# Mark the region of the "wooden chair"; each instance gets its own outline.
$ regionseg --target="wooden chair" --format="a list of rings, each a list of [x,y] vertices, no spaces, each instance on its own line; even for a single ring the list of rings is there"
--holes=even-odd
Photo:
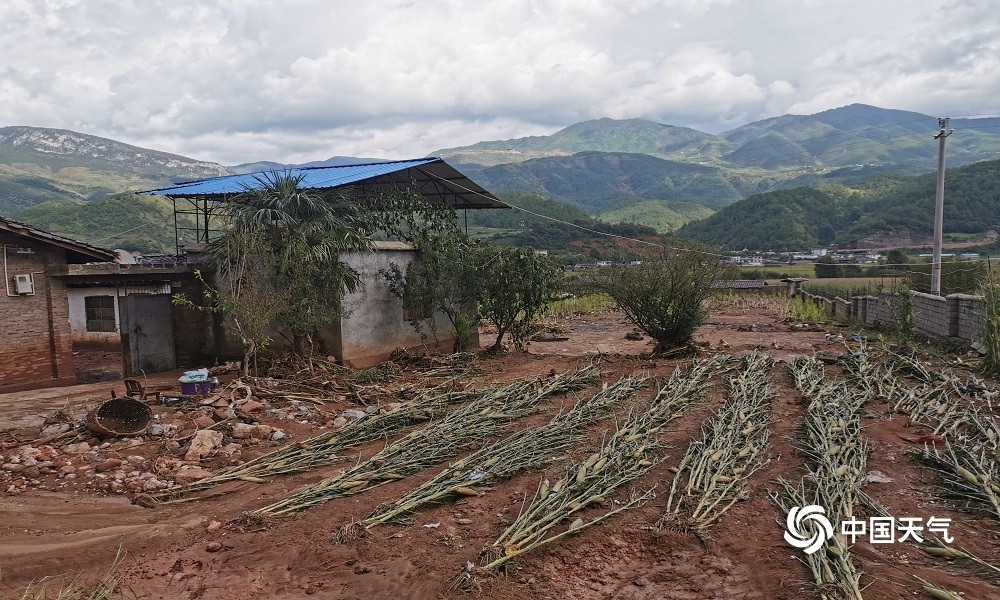
[[[125,396],[135,399],[146,403],[148,398],[154,398],[156,403],[160,403],[160,392],[147,392],[139,380],[127,378],[123,380],[125,387]]]

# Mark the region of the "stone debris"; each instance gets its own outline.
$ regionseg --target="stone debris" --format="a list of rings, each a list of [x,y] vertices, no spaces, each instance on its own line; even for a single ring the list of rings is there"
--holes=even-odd
[[[195,434],[191,441],[185,454],[185,460],[197,462],[212,455],[215,450],[221,448],[224,436],[222,432],[211,430],[199,430]]]
[[[132,496],[136,497],[192,483],[208,477],[217,469],[234,466],[297,438],[305,439],[325,429],[340,429],[359,419],[395,408],[398,404],[367,396],[332,394],[315,402],[257,397],[249,386],[234,384],[203,399],[177,398],[172,402],[152,405],[152,423],[141,433],[130,437],[102,438],[85,428],[83,420],[74,420],[61,412],[52,413],[41,428],[17,433],[17,438],[33,440],[14,447],[0,447],[0,494],[19,494],[30,489]],[[273,379],[268,389],[280,389],[281,383]],[[209,523],[210,532],[222,526]]]

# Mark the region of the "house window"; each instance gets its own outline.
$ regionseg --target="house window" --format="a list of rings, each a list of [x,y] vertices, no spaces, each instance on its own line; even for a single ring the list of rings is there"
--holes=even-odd
[[[86,330],[92,332],[116,332],[115,306],[114,297],[109,295],[107,296],[88,296],[84,298],[85,303],[86,323]]]

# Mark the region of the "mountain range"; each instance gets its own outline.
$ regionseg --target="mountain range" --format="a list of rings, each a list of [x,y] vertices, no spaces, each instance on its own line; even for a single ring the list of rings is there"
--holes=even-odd
[[[553,200],[574,206],[591,217],[613,223],[631,221],[669,232],[751,197],[771,191],[808,187],[829,191],[837,186],[855,189],[874,177],[895,177],[930,172],[935,168],[937,118],[917,113],[856,104],[809,115],[787,115],[750,123],[716,135],[641,119],[599,119],[573,124],[551,135],[486,142],[434,151],[486,188],[503,196]],[[376,162],[377,158],[337,157],[296,166],[268,161],[227,166],[142,148],[107,139],[64,130],[18,126],[0,128],[0,213],[71,235],[96,231],[80,213],[94,212],[92,203],[124,191],[156,187],[172,182],[285,167]],[[955,134],[948,138],[948,165],[956,166],[1000,157],[1000,118],[952,119]],[[137,207],[160,200],[129,196],[127,201],[154,220],[160,209]],[[892,219],[870,216],[865,227],[896,227]],[[847,225],[834,218],[837,234],[816,239],[841,239]],[[154,247],[151,236],[140,245]],[[130,239],[127,235],[114,243],[126,244]],[[702,231],[693,225],[687,232]],[[117,207],[123,200],[110,199]]]

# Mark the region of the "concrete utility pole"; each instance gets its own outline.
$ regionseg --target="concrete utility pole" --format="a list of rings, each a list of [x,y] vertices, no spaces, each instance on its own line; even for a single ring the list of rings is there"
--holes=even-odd
[[[939,140],[939,150],[934,232],[932,268],[930,294],[941,296],[941,260],[943,236],[944,181],[945,177],[945,140],[954,130],[949,130],[948,126],[950,121],[950,117],[939,117],[939,133],[933,137]]]

